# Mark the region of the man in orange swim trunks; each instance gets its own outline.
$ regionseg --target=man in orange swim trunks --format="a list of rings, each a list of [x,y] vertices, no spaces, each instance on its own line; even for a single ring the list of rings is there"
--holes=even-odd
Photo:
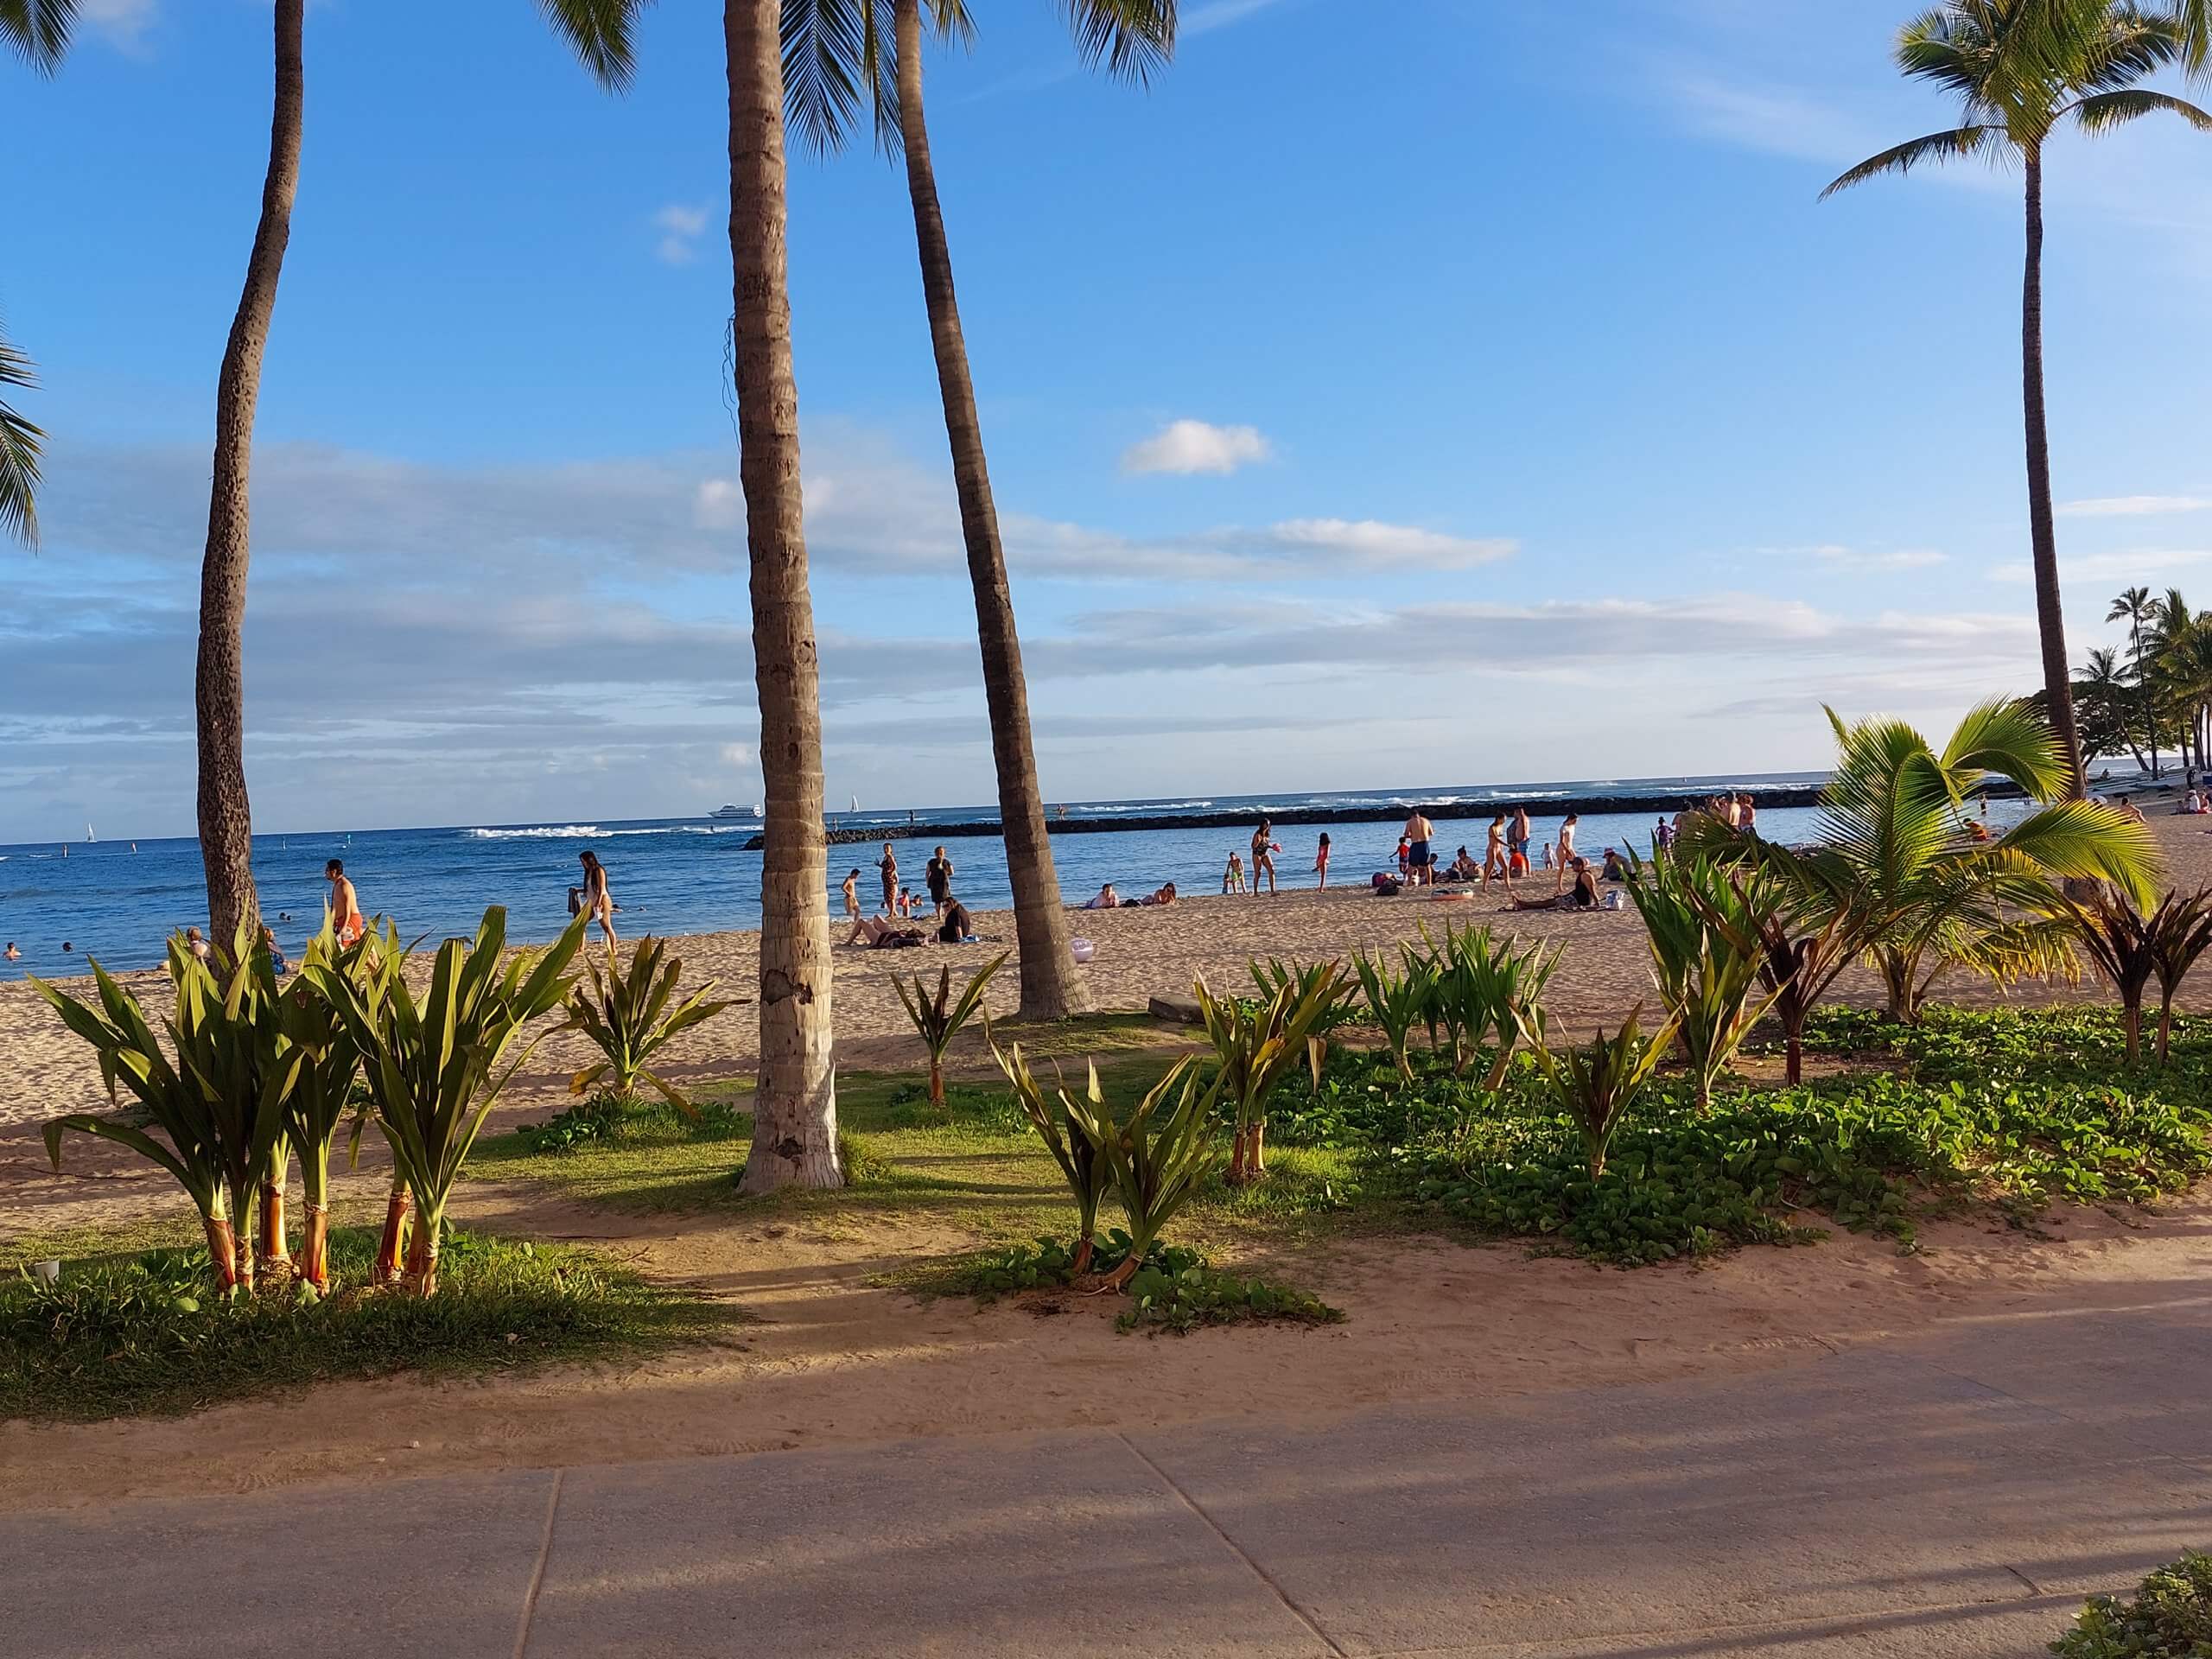
[[[331,894],[327,907],[329,917],[340,948],[350,946],[362,937],[366,925],[360,912],[353,884],[345,874],[341,861],[333,858],[327,863],[325,875],[331,887]]]

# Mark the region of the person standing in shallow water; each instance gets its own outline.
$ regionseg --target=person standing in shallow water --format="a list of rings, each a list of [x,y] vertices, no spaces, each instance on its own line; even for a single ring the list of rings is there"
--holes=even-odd
[[[341,860],[331,859],[326,865],[325,877],[332,890],[327,904],[327,917],[340,947],[351,946],[361,938],[365,929],[353,883],[346,876]]]

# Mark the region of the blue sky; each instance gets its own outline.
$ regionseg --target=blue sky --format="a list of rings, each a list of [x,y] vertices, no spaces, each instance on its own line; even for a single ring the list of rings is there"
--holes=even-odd
[[[1899,8],[1858,0],[1600,0],[1570,42],[1495,0],[1393,0],[1384,30],[1357,0],[1216,0],[1187,8],[1178,60],[1147,92],[1077,70],[1053,6],[982,3],[976,48],[930,60],[932,136],[1024,637],[1048,800],[1808,766],[1826,753],[1819,702],[1944,723],[1972,699],[2035,683],[2018,418],[2018,199],[2008,176],[1959,171],[1815,200],[1840,168],[1951,113],[1888,65]],[[600,93],[520,0],[321,0],[309,8],[304,171],[259,413],[248,645],[249,768],[260,829],[680,814],[759,794],[741,534],[720,356],[729,296],[718,7],[666,0],[647,18],[630,96]],[[0,840],[188,831],[192,822],[191,657],[213,383],[251,235],[267,140],[267,8],[251,0],[87,0],[94,22],[56,80],[0,64],[16,235],[0,262],[0,307],[46,381],[23,404],[52,435],[45,550],[0,555]],[[993,798],[969,606],[902,188],[867,149],[793,165],[791,274],[831,797],[884,806]],[[2199,584],[2212,548],[2212,470],[2197,410],[2211,358],[2212,143],[2169,122],[2051,156],[2048,333],[2063,556],[2078,658],[2126,582]]]

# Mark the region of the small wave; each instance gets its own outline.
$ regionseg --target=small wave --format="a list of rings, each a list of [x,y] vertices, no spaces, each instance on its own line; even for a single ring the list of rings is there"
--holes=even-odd
[[[606,833],[595,825],[565,825],[508,829],[489,828],[472,828],[463,832],[467,838],[487,840],[525,839],[568,839],[597,837]]]

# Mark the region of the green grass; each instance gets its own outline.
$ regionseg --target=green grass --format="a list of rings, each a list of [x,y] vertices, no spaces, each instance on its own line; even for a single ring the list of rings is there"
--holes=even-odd
[[[735,1310],[647,1282],[632,1269],[591,1251],[454,1233],[448,1240],[435,1297],[339,1293],[317,1304],[285,1293],[219,1302],[204,1250],[164,1250],[72,1263],[50,1289],[22,1277],[0,1284],[0,1419],[91,1421],[137,1414],[174,1414],[329,1381],[402,1374],[479,1376],[565,1361],[638,1357],[709,1338],[744,1317]],[[330,1237],[333,1273],[340,1283],[359,1282],[372,1261],[378,1236],[365,1229],[340,1228]]]

